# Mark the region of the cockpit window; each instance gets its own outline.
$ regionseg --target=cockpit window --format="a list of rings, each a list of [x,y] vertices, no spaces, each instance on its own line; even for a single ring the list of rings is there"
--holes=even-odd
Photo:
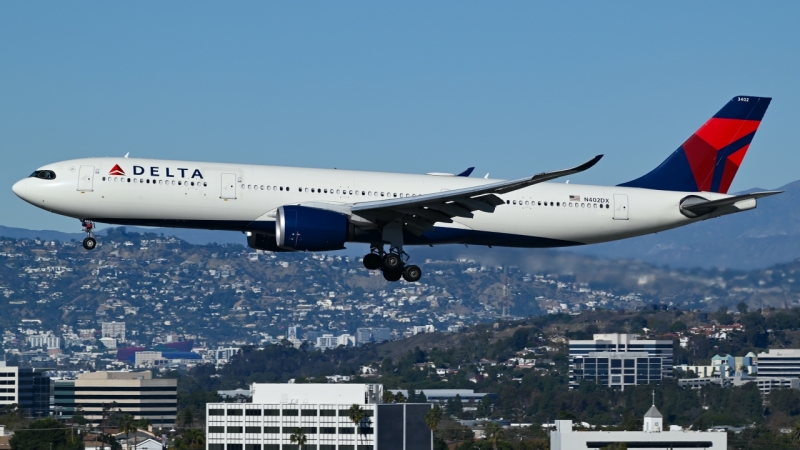
[[[38,170],[33,172],[29,177],[44,179],[48,180],[52,180],[56,178],[56,176],[55,172],[47,170]]]

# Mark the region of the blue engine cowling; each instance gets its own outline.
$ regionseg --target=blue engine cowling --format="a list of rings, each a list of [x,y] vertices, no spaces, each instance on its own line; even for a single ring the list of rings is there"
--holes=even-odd
[[[344,249],[344,244],[352,233],[352,226],[349,222],[348,217],[344,214],[332,211],[302,206],[289,205],[278,208],[276,219],[276,242],[278,247],[288,250],[323,251]]]

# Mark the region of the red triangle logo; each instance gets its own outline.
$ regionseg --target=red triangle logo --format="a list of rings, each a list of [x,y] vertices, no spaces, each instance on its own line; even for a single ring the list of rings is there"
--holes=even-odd
[[[124,170],[117,164],[115,164],[115,166],[110,170],[109,175],[117,175],[124,176],[125,174]]]

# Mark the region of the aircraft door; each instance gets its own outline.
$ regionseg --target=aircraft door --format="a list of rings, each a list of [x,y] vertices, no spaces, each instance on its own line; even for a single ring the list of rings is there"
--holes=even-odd
[[[221,193],[220,198],[225,199],[236,199],[236,187],[237,181],[236,174],[230,173],[221,173]]]
[[[623,194],[613,194],[614,202],[614,211],[613,220],[629,220],[628,209],[628,199],[627,195]]]
[[[79,177],[77,191],[92,191],[93,189],[94,166],[85,165],[81,165],[79,171]]]

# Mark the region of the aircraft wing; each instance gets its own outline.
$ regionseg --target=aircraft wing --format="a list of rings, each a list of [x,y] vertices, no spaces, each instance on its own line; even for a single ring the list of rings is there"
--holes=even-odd
[[[352,213],[362,217],[375,224],[384,224],[401,218],[405,228],[416,235],[420,235],[432,229],[435,222],[453,223],[452,217],[473,217],[473,211],[494,212],[495,207],[506,203],[495,194],[504,194],[529,186],[587,170],[596,164],[604,155],[599,155],[580,165],[572,168],[557,171],[540,173],[534,176],[439,192],[415,196],[354,203],[351,208]]]

